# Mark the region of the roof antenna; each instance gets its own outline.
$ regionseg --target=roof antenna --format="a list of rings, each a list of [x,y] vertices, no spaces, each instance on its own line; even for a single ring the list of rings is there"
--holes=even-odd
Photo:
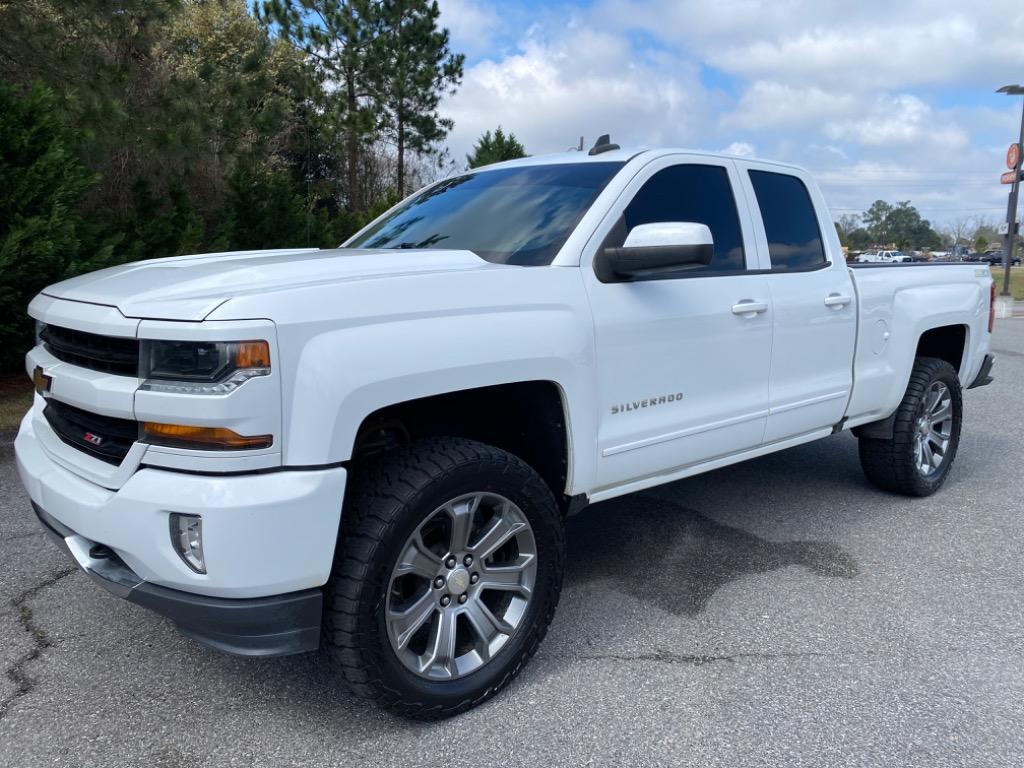
[[[588,155],[593,156],[609,151],[615,150],[620,148],[618,144],[610,143],[610,134],[603,134],[598,138],[593,147],[589,150]]]

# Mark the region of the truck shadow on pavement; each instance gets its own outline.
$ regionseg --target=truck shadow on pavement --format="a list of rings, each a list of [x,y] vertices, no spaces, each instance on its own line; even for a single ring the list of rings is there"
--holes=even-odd
[[[764,573],[794,565],[805,567],[817,575],[850,579],[859,573],[857,562],[835,543],[820,541],[773,542],[715,521],[694,510],[648,494],[637,494],[595,506],[569,521],[566,581],[569,585],[608,581],[608,586],[674,614],[690,616],[700,613],[718,589],[730,582],[747,575]]]

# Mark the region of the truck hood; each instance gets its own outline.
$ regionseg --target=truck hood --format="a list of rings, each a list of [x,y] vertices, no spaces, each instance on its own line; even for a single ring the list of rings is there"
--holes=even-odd
[[[43,294],[56,298],[116,307],[125,317],[201,321],[220,305],[235,297],[318,284],[460,270],[502,268],[466,251],[426,250],[288,249],[192,255],[143,261],[109,268],[62,281],[44,289]]]

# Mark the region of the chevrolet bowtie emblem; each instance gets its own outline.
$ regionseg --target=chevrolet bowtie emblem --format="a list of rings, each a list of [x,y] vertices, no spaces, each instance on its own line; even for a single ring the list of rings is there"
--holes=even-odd
[[[52,387],[52,377],[45,374],[41,366],[36,366],[33,371],[33,382],[35,390],[38,394],[43,394],[50,391]]]

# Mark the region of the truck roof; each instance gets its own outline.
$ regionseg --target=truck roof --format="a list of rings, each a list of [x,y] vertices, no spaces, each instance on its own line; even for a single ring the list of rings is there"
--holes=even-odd
[[[732,159],[753,162],[801,171],[806,170],[795,164],[712,151],[686,148],[664,147],[654,148],[641,146],[608,150],[592,156],[586,151],[571,150],[563,152],[538,155],[486,165],[472,170],[472,172],[488,169],[576,163],[627,162],[641,155],[649,159],[676,154],[685,154],[717,159]]]

